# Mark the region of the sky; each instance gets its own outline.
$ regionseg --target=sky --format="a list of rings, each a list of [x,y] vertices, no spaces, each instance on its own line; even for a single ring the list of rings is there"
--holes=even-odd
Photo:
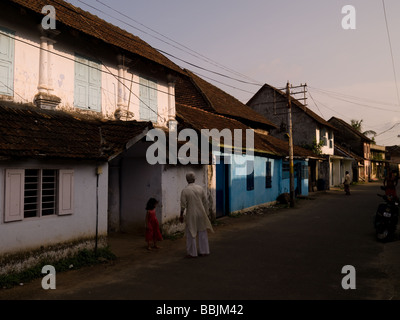
[[[378,145],[400,145],[400,81],[400,56],[400,1],[396,0],[234,0],[134,0],[66,0],[71,3],[139,37],[162,52],[179,66],[190,70],[245,103],[266,83],[283,89],[288,81],[293,86],[307,83],[307,106],[327,121],[334,116],[349,122],[353,119],[362,122],[362,131],[372,130],[377,133],[375,139]],[[350,11],[341,11],[346,4],[354,7],[355,19],[349,21]],[[348,24],[353,21],[355,29],[343,29],[342,21]]]

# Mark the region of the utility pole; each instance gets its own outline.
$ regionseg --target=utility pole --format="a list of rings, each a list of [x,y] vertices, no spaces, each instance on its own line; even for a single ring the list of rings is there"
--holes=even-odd
[[[292,125],[292,113],[291,102],[290,85],[288,81],[286,87],[286,91],[288,102],[288,123],[289,145],[289,162],[290,184],[290,207],[294,207],[295,200],[294,197],[295,197],[294,190],[294,172],[293,151],[293,146]]]

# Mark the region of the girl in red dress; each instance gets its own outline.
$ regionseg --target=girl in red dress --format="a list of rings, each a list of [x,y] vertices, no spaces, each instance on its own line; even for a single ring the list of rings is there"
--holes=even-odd
[[[150,243],[153,242],[153,248],[157,249],[161,248],[157,246],[157,241],[159,241],[163,240],[161,232],[159,227],[159,223],[156,216],[156,212],[155,209],[158,203],[158,201],[154,198],[150,198],[147,203],[146,208],[147,212],[146,213],[146,220],[145,218],[146,229],[145,238],[148,244],[148,250],[151,250],[151,246]]]

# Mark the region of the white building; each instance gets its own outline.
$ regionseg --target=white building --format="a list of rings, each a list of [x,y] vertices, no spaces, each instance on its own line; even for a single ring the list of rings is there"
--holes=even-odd
[[[0,254],[12,254],[19,251],[39,249],[44,246],[93,237],[93,215],[99,214],[99,232],[103,237],[109,231],[143,231],[146,201],[151,197],[156,197],[160,204],[157,210],[157,216],[167,232],[179,228],[176,218],[180,211],[180,192],[186,184],[185,173],[190,170],[197,171],[198,183],[207,188],[207,166],[194,167],[162,164],[150,165],[146,158],[146,151],[151,143],[145,139],[146,131],[155,126],[167,131],[169,121],[175,120],[175,79],[179,76],[185,76],[180,68],[141,39],[88,13],[61,0],[50,0],[45,3],[55,9],[55,29],[42,28],[49,20],[48,12],[42,13],[43,1],[35,0],[5,0],[0,2],[0,103],[9,102],[11,107],[7,114],[13,114],[12,108],[18,109],[18,103],[25,104],[24,118],[36,110],[52,113],[46,121],[46,113],[40,113],[38,130],[45,128],[48,121],[66,114],[79,121],[98,119],[116,121],[106,127],[99,125],[94,129],[88,124],[91,134],[84,143],[110,155],[85,160],[85,153],[74,158],[74,127],[70,128],[70,141],[66,137],[63,156],[58,160],[55,151],[33,157],[30,148],[34,149],[38,142],[33,135],[24,150],[12,151],[21,141],[1,145],[0,172],[0,200]],[[64,216],[57,211],[47,218],[40,210],[31,216],[27,213],[28,199],[21,192],[26,190],[30,175],[43,180],[50,173],[57,182],[53,189],[60,191],[63,185],[62,178],[64,172],[73,173],[70,180],[73,214]],[[10,181],[20,181],[12,187],[20,190],[18,201],[13,198],[21,219],[9,219],[7,196],[17,194],[9,191]],[[19,130],[0,118],[0,126],[17,134]],[[60,124],[59,128],[53,128],[53,139],[57,139],[64,124]],[[97,178],[99,178],[98,209],[95,200]],[[55,205],[60,206],[64,200],[60,195]],[[138,131],[133,130],[143,123],[147,124]],[[108,135],[101,130],[111,130],[112,134]],[[96,174],[96,167],[101,171],[101,175]],[[72,148],[69,157],[67,148]]]

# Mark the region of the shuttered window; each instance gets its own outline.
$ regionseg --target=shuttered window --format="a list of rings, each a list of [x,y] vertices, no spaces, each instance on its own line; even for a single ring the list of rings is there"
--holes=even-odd
[[[5,173],[5,211],[4,209],[5,215],[4,220],[5,222],[18,221],[23,219],[24,213],[24,169],[7,169]]]
[[[74,106],[84,109],[101,112],[101,64],[97,62],[76,54],[75,57],[75,68],[74,91]]]
[[[15,32],[2,27],[0,27],[0,94],[3,95],[13,96],[14,86],[14,42]]]
[[[24,192],[24,218],[43,216],[52,215],[56,213],[56,178],[57,180],[56,170],[25,169]]]
[[[290,166],[289,162],[285,161],[282,164],[282,179],[289,179],[290,177]]]
[[[247,161],[246,164],[247,175],[246,178],[246,188],[248,191],[253,190],[254,190],[254,161]]]
[[[265,187],[268,188],[272,188],[272,177],[271,166],[271,162],[267,161],[266,164],[266,173]]]
[[[5,177],[5,222],[17,221],[25,218],[29,218],[53,215],[57,214],[62,215],[73,213],[74,204],[73,197],[74,193],[73,170],[37,169],[7,169]]]
[[[157,122],[158,107],[157,96],[157,82],[144,78],[140,77],[140,87],[139,91],[140,105],[139,112],[140,120],[148,121]]]
[[[74,174],[73,170],[60,170],[59,175],[59,195],[58,214],[61,215],[72,214],[74,206]]]

